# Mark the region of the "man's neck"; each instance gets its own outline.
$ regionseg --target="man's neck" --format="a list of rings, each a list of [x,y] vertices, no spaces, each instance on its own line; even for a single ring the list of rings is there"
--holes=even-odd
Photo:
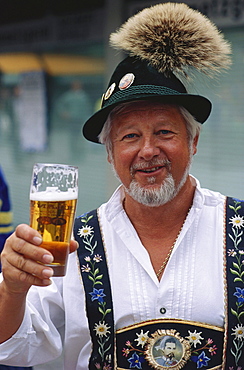
[[[196,186],[189,176],[185,184],[174,199],[167,203],[159,207],[151,207],[140,204],[134,200],[126,193],[124,204],[124,208],[135,229],[142,244],[149,254],[153,268],[159,280],[160,280],[169,257],[171,253],[183,227],[189,211],[192,205]]]

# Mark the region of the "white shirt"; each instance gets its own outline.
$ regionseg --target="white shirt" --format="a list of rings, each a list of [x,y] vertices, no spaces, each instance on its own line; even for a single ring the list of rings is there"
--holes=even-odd
[[[207,323],[219,326],[224,326],[223,243],[223,214],[225,197],[219,193],[200,188],[198,181],[193,204],[160,282],[158,280],[152,266],[148,253],[141,243],[137,234],[126,214],[122,206],[123,192],[121,187],[117,189],[108,202],[99,208],[99,213],[103,231],[111,281],[116,329],[142,321],[159,318],[177,318]],[[25,316],[21,326],[12,338],[0,345],[0,363],[10,365],[19,365],[29,366],[49,361],[60,355],[64,348],[64,370],[87,370],[91,345],[85,309],[84,291],[78,267],[76,253],[72,253],[69,258],[67,274],[64,278],[54,278],[51,286],[45,288],[32,287],[28,294],[28,301]]]

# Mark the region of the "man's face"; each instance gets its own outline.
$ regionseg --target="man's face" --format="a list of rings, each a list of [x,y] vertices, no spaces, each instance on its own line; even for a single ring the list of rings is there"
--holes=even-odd
[[[167,342],[165,345],[165,347],[163,351],[165,356],[171,359],[174,357],[174,352],[176,349],[176,344],[172,342]]]
[[[196,153],[196,140],[192,145],[191,151],[189,145],[185,121],[177,107],[172,105],[163,105],[157,102],[144,102],[137,102],[117,113],[113,117],[111,136],[113,155],[112,163],[117,174],[123,184],[127,190],[134,186],[143,190],[158,191],[162,185],[170,181],[173,182],[174,187],[182,186],[182,179],[187,177],[191,158],[191,153]]]

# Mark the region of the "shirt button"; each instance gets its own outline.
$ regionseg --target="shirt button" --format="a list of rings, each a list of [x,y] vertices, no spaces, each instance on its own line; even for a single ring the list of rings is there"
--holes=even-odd
[[[165,314],[166,313],[166,309],[167,308],[164,307],[160,308],[160,312],[161,314]]]

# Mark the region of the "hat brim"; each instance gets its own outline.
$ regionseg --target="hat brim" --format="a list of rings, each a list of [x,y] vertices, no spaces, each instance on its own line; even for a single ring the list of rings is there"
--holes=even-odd
[[[148,93],[144,92],[140,94],[138,91],[133,94],[132,95],[131,90],[127,97],[124,90],[123,96],[117,96],[114,93],[114,97],[106,107],[106,105],[98,111],[91,116],[86,122],[83,127],[83,134],[86,139],[90,141],[95,143],[99,143],[98,137],[109,114],[115,107],[121,103],[147,99],[155,99],[159,100],[164,104],[174,104],[186,108],[189,112],[199,123],[203,123],[206,121],[210,114],[212,106],[211,102],[206,98],[202,96],[198,95],[189,94],[185,93],[186,94],[179,93],[162,95],[154,92]]]

